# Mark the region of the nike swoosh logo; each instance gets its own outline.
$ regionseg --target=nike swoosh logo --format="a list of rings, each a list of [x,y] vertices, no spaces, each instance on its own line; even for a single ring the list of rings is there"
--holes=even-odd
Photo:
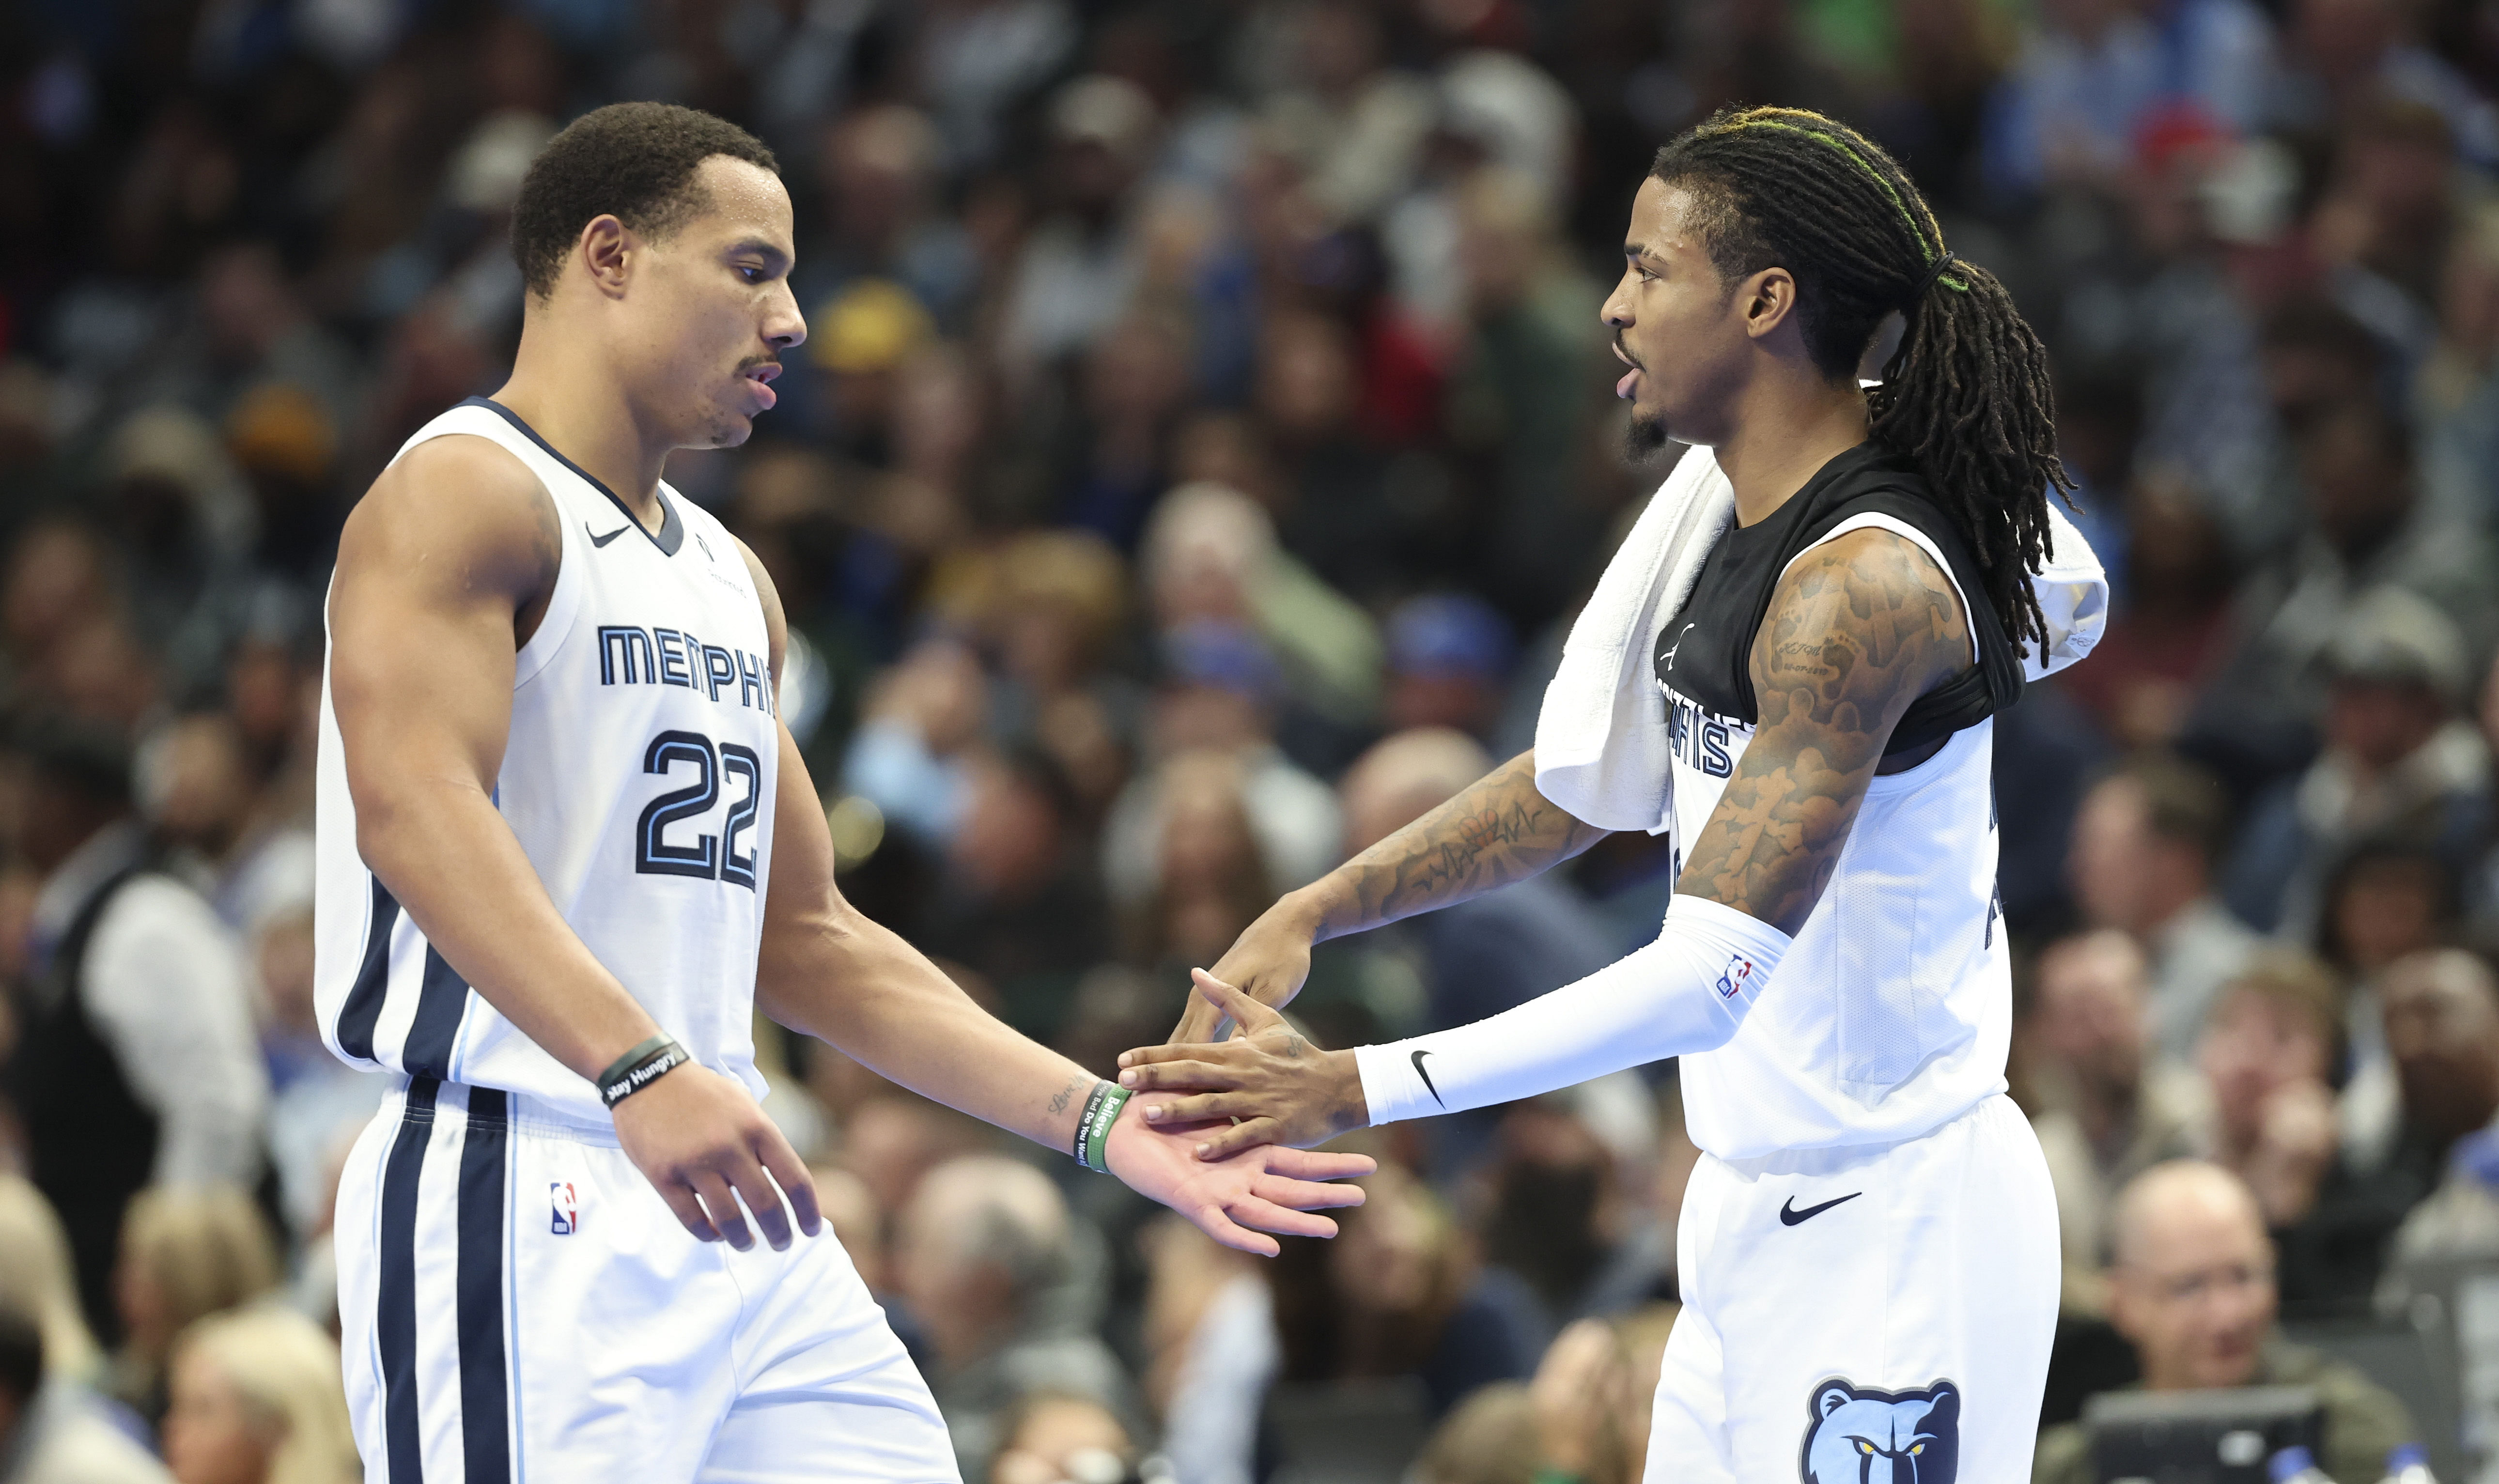
[[[603,535],[590,532],[594,547],[602,547],[615,539],[631,528],[630,523],[628,527],[621,527]],[[585,522],[585,531],[587,533],[589,529]]]
[[[1424,1081],[1428,1090],[1432,1092],[1436,1102],[1445,1109],[1445,1104],[1438,1092],[1423,1064],[1423,1058],[1432,1053],[1429,1049],[1418,1049],[1412,1052],[1411,1060],[1414,1069]]]
[[[1865,1192],[1861,1191],[1842,1196],[1800,1210],[1794,1209],[1792,1196],[1785,1202],[1779,1213],[1779,1218],[1783,1225],[1793,1227],[1838,1205],[1857,1198]]]

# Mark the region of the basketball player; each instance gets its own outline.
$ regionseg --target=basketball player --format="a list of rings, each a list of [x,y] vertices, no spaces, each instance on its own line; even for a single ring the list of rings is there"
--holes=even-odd
[[[1298,1155],[1193,1161],[1186,1140],[1142,1124],[1121,1092],[984,1014],[915,952],[842,901],[819,800],[775,708],[786,623],[765,571],[722,524],[661,482],[669,450],[742,443],[803,327],[791,296],[792,207],[763,145],[717,118],[674,107],[625,104],[589,113],[555,139],[527,175],[512,232],[529,297],[512,378],[420,429],[346,523],[331,597],[318,782],[318,1000],[327,1041],[349,1063],[397,1073],[397,1087],[346,1161],[336,1219],[346,1387],[369,1479],[398,1484],[506,1484],[525,1479],[941,1481],[957,1469],[930,1394],[821,1218],[807,1171],[757,1105],[752,1012],[823,1038],[900,1083],[1114,1173],[1233,1246],[1272,1253],[1268,1231],[1327,1235],[1334,1223],[1305,1211],[1359,1197],[1314,1179],[1362,1172],[1369,1161]]]
[[[1299,988],[1313,943],[1465,899],[1574,857],[1605,833],[1548,801],[1532,752],[1262,916],[1217,967],[1174,1045],[1125,1054],[1124,1085],[1201,1091],[1148,1115],[1241,1118],[1204,1144],[1222,1158],[1262,1140],[1310,1145],[1350,1127],[1506,1102],[1676,1055],[1689,1131],[1705,1154],[1681,1208],[1677,1264],[1683,1301],[1656,1400],[1649,1480],[1996,1481],[2028,1478],[2059,1286],[2057,1215],[2038,1145],[2004,1090],[2010,1010],[2006,948],[1995,902],[1997,841],[1990,779],[1993,717],[2020,692],[2022,647],[2048,638],[2034,589],[2058,466],[2043,351],[1993,275],[1949,254],[1933,218],[1898,164],[1864,138],[1816,113],[1765,109],[1722,113],[1663,148],[1635,198],[1621,279],[1606,303],[1639,448],[1675,438],[1709,449],[1734,490],[1734,515],[1647,653],[1671,746],[1671,827],[1679,874],[1659,939],[1601,972],[1492,1019],[1389,1046],[1315,1053],[1272,1010]],[[1861,391],[1860,359],[1896,310],[1906,329],[1878,387]],[[1243,1039],[1197,1046],[1221,1014],[1237,1019]]]

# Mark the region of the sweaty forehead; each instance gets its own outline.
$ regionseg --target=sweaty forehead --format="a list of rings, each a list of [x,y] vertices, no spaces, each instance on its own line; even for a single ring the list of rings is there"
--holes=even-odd
[[[703,200],[703,208],[688,226],[707,238],[728,241],[754,239],[792,254],[794,210],[786,188],[777,176],[753,164],[726,156],[712,156],[698,166],[695,180]]]

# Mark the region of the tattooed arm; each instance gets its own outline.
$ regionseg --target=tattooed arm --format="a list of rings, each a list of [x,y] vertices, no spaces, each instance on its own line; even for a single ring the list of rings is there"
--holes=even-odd
[[[1750,658],[1760,724],[1709,821],[1693,840],[1675,891],[1722,903],[1793,936],[1826,887],[1895,726],[1913,700],[1971,663],[1968,632],[1949,579],[1920,548],[1893,532],[1868,529],[1842,536],[1807,552],[1781,577]]]
[[[1192,1094],[1148,1113],[1173,1121],[1230,1118],[1233,1126],[1207,1130],[1200,1157],[1215,1157],[1260,1143],[1311,1144],[1364,1124],[1515,1100],[1648,1061],[1724,1045],[1827,887],[1894,727],[1914,699],[1971,662],[1967,632],[1947,576],[1910,541],[1887,532],[1866,530],[1814,548],[1781,577],[1750,658],[1761,721],[1719,802],[1690,850],[1664,929],[1655,942],[1593,975],[1486,1020],[1382,1048],[1328,1052],[1307,1047],[1274,1013],[1201,975],[1200,997],[1240,1018],[1247,1034],[1229,1045],[1141,1048],[1122,1055],[1122,1083]]]
[[[1314,944],[1366,930],[1470,898],[1530,877],[1586,851],[1609,832],[1585,823],[1544,798],[1536,787],[1532,750],[1504,764],[1441,806],[1371,847],[1316,883],[1285,896],[1248,929],[1212,970],[1217,978],[1246,990],[1265,1004],[1282,1007],[1303,986]],[[1201,997],[1194,997],[1171,1039],[1175,1044],[1211,1040],[1221,1015]]]

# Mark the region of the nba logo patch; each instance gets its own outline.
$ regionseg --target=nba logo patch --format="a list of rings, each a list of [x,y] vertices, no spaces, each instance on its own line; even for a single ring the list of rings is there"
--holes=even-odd
[[[550,1184],[551,1208],[551,1232],[555,1235],[571,1235],[577,1231],[579,1218],[574,1187],[570,1182],[555,1181]]]
[[[1751,961],[1740,956],[1731,958],[1714,988],[1722,999],[1734,999],[1748,988],[1754,966]]]

